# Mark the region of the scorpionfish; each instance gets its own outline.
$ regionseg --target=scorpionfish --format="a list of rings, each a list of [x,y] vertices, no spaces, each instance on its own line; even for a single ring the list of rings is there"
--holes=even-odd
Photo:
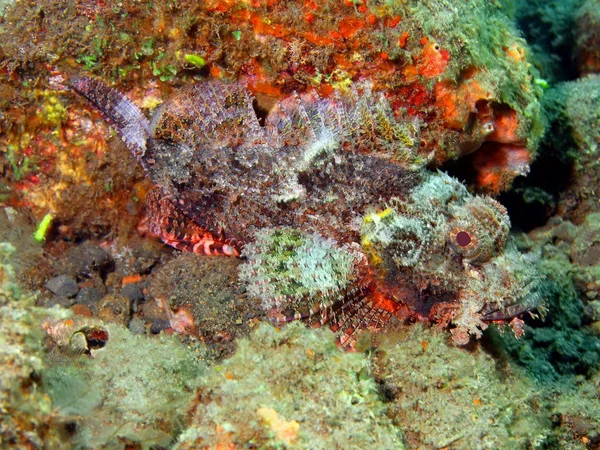
[[[310,91],[280,99],[262,121],[253,105],[254,99],[243,84],[206,81],[183,88],[155,110],[150,120],[122,93],[98,80],[84,77],[70,80],[70,86],[99,110],[137,159],[155,186],[147,196],[148,228],[166,243],[180,250],[209,255],[226,255],[243,258],[239,275],[249,295],[257,298],[275,323],[303,320],[338,331],[341,344],[352,346],[359,329],[383,329],[392,317],[428,321],[451,327],[454,340],[463,345],[494,321],[506,321],[538,305],[532,261],[507,242],[510,223],[505,209],[492,198],[471,195],[461,183],[444,174],[428,172],[425,167],[432,156],[419,151],[421,124],[413,117],[394,114],[382,92],[374,92],[368,83],[357,83],[346,92],[335,92],[325,99]]]

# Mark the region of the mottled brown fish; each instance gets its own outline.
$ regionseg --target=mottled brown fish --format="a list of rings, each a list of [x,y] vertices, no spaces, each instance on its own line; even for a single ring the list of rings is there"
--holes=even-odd
[[[302,318],[345,331],[341,342],[351,341],[357,329],[382,327],[391,316],[418,317],[456,326],[455,339],[462,344],[485,327],[485,321],[507,318],[533,306],[530,300],[522,308],[517,297],[472,301],[465,292],[472,288],[469,280],[485,273],[484,266],[503,254],[509,223],[506,211],[493,201],[470,196],[459,182],[449,182],[449,192],[428,198],[422,187],[436,178],[422,169],[428,159],[419,153],[420,124],[411,117],[395,116],[382,93],[373,92],[368,84],[358,84],[348,91],[324,99],[311,92],[291,96],[278,102],[261,125],[253,108],[253,98],[242,85],[208,81],[184,88],[158,108],[150,121],[128,98],[96,79],[81,78],[70,81],[71,87],[88,100],[108,119],[157,187],[148,194],[149,229],[175,248],[205,254],[242,255],[245,259],[239,276],[247,285],[249,294],[259,298],[278,323]],[[469,228],[466,223],[484,222],[485,213],[497,217],[499,229],[496,235],[484,225],[477,230]],[[433,227],[439,228],[438,245],[418,241]],[[388,216],[397,219],[387,227],[372,228],[374,223],[385,224]],[[449,282],[438,281],[439,270],[448,270]],[[438,221],[424,220],[427,211]],[[509,282],[518,283],[516,274]]]

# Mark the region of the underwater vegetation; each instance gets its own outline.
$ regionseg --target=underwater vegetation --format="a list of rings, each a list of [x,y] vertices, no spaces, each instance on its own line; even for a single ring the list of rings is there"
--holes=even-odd
[[[377,386],[370,372],[368,361],[364,354],[343,352],[336,344],[334,337],[328,330],[309,330],[299,323],[291,324],[280,331],[264,322],[252,334],[251,338],[241,340],[234,355],[213,369],[210,375],[203,379],[194,400],[190,405],[190,426],[179,438],[176,449],[241,448],[248,446],[267,449],[288,448],[325,449],[330,448],[403,448],[401,431],[385,416],[385,406],[377,392]]]
[[[545,383],[559,382],[565,385],[574,382],[576,376],[590,377],[600,365],[600,339],[594,328],[583,326],[598,321],[598,300],[600,280],[597,263],[600,259],[597,244],[600,233],[600,215],[591,213],[580,227],[556,217],[546,227],[532,231],[528,238],[519,240],[519,246],[541,256],[538,268],[543,277],[538,288],[539,295],[544,299],[545,310],[540,317],[526,318],[525,333],[522,339],[514,340],[507,334],[502,336],[502,341],[514,358],[526,367],[533,377]]]
[[[78,317],[60,321],[50,320],[42,324],[47,334],[48,366],[42,373],[42,383],[54,406],[58,411],[59,420],[64,424],[74,423],[71,439],[74,448],[109,448],[116,446],[132,445],[147,449],[168,447],[182,425],[186,405],[199,382],[206,372],[205,349],[198,344],[184,345],[174,336],[161,335],[150,339],[142,335],[135,335],[121,326]],[[131,360],[135,361],[135,368],[130,365]],[[90,350],[93,357],[86,355]]]

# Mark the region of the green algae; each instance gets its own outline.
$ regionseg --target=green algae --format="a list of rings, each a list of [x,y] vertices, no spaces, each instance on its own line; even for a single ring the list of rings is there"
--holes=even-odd
[[[176,448],[180,450],[231,444],[236,448],[251,446],[263,449],[295,448],[300,449],[360,448],[365,449],[403,449],[402,434],[385,415],[385,406],[379,397],[376,383],[370,373],[368,358],[363,354],[345,352],[336,346],[333,333],[328,330],[310,330],[300,323],[294,323],[280,330],[262,323],[249,338],[241,340],[234,355],[213,368],[208,376],[202,380],[192,411],[191,427],[183,433]],[[262,418],[261,411],[275,411],[288,425],[290,432],[286,439],[281,433],[282,423],[278,427]]]
[[[508,365],[501,371],[495,360],[481,348],[466,351],[449,344],[446,335],[438,330],[425,328],[419,325],[414,325],[401,331],[381,336],[380,344],[374,352],[375,373],[382,390],[388,399],[388,414],[403,430],[411,448],[496,449],[513,449],[544,448],[548,441],[551,425],[548,412],[540,409],[543,399],[540,391],[517,371]]]
[[[197,346],[186,346],[173,336],[161,335],[155,338],[132,334],[126,329],[116,325],[109,324],[102,326],[108,331],[109,337],[106,347],[94,353],[93,359],[85,355],[57,364],[51,364],[42,375],[45,386],[63,420],[77,422],[77,432],[71,441],[76,448],[125,448],[124,442],[136,443],[143,448],[151,448],[159,443],[165,446],[169,444],[181,425],[186,403],[192,398],[193,392],[206,370],[203,347]]]
[[[577,288],[576,280],[586,268],[574,263],[569,256],[577,253],[577,249],[572,242],[585,233],[575,227],[566,227],[567,222],[563,222],[563,227],[538,231],[534,235],[537,241],[522,240],[520,245],[531,248],[535,246],[544,254],[537,264],[541,275],[539,288],[543,303],[543,317],[534,317],[525,328],[525,335],[518,339],[507,333],[493,338],[493,342],[499,349],[505,348],[515,361],[524,366],[529,375],[543,385],[563,386],[567,389],[573,387],[578,376],[591,377],[600,366],[600,339],[591,328],[585,326],[589,319],[589,310],[582,292]],[[593,244],[593,240],[586,239],[588,249]]]
[[[201,56],[192,54],[185,54],[184,57],[185,61],[198,68],[200,68],[206,65],[206,61]]]

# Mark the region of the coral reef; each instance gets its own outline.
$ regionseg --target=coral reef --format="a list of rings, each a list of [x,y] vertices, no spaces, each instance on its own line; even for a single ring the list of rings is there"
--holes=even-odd
[[[377,386],[369,371],[369,362],[365,355],[358,353],[347,353],[337,347],[331,332],[327,330],[310,330],[297,321],[281,330],[264,323],[258,326],[249,339],[242,339],[235,354],[220,365],[212,368],[208,376],[203,378],[190,409],[191,425],[179,438],[176,449],[243,448],[248,446],[265,449],[286,448],[310,449],[349,448],[377,449],[384,448],[403,448],[401,431],[393,426],[385,414],[385,406],[378,396]]]
[[[506,361],[501,365],[481,348],[466,351],[446,343],[446,335],[438,330],[417,325],[379,336],[368,353],[343,353],[334,345],[333,336],[326,330],[311,330],[296,322],[281,330],[262,323],[247,339],[243,339],[234,355],[209,371],[190,406],[191,426],[180,435],[176,449],[256,446],[260,448],[398,448],[556,448],[558,441],[563,445],[580,445],[582,436],[593,442],[594,407],[591,391],[585,401],[591,408],[576,430],[577,418],[586,414],[568,399],[554,409],[549,405],[548,396]],[[563,425],[555,430],[552,414],[561,414]],[[586,399],[585,388],[576,394],[582,399]]]
[[[559,448],[582,449],[596,448],[600,443],[600,399],[597,391],[600,381],[597,374],[590,380],[584,382],[580,380],[576,389],[563,389],[563,394],[552,408],[553,417],[556,425],[553,432],[555,447]]]
[[[240,448],[507,448],[590,449],[600,447],[600,226],[598,0],[532,1],[439,0],[367,1],[182,0],[161,2],[0,0],[0,264],[0,447],[81,449]]]
[[[3,280],[9,280],[14,289],[18,288],[17,282],[21,285],[28,287],[32,283],[25,283],[27,279],[45,280],[48,274],[46,261],[40,262],[43,258],[44,252],[40,243],[35,241],[33,234],[35,227],[34,221],[28,211],[9,207],[0,210],[0,241],[5,247],[4,259],[7,264],[5,269],[13,272],[10,278],[3,278]]]
[[[22,301],[18,304],[0,306],[0,365],[2,369],[0,377],[0,444],[4,448],[42,448],[46,447],[62,448],[63,431],[56,421],[55,412],[49,398],[41,388],[39,376],[44,367],[41,351],[41,331],[38,327],[42,320],[49,315],[62,316],[64,311],[33,308],[30,301]]]
[[[406,202],[393,202],[386,210],[366,216],[362,232],[362,245],[381,284],[379,288],[387,297],[408,306],[412,314],[446,325],[451,322],[453,337],[458,343],[467,344],[470,335],[480,336],[487,325],[485,321],[510,318],[535,307],[540,301],[536,291],[537,275],[533,255],[521,255],[513,245],[506,246],[510,224],[505,208],[490,198],[470,195],[464,185],[444,174],[431,174],[412,192]]]
[[[0,122],[2,133],[2,162],[6,174],[0,185],[1,203],[18,207],[33,206],[34,217],[39,221],[49,213],[55,217],[49,232],[70,239],[107,234],[117,226],[124,230],[131,228],[121,217],[116,208],[136,214],[138,205],[136,198],[143,198],[145,191],[143,186],[139,184],[141,171],[136,174],[136,166],[130,163],[131,157],[116,145],[108,152],[109,131],[86,111],[70,108],[67,100],[55,89],[32,87],[38,82],[29,76],[15,85],[4,84],[0,94],[3,111]]]

